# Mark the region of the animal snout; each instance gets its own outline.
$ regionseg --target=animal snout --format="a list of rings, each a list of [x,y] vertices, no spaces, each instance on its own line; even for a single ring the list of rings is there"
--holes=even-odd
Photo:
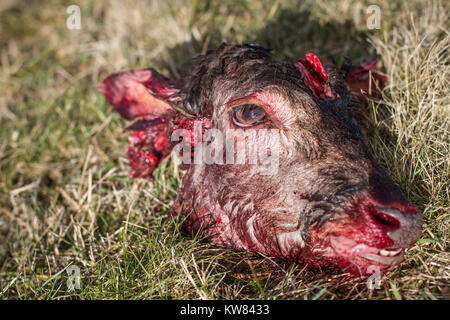
[[[385,230],[388,236],[394,243],[393,247],[408,247],[415,243],[419,239],[421,228],[422,216],[419,210],[414,206],[408,203],[404,205],[370,205],[369,212],[377,225]]]

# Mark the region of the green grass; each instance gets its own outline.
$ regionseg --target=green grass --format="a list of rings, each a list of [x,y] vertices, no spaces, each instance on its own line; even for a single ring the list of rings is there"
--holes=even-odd
[[[448,85],[449,65],[448,5],[443,1],[399,1],[381,2],[381,30],[367,30],[365,8],[373,2],[355,1],[158,1],[88,1],[81,1],[82,30],[67,30],[65,21],[68,2],[55,1],[45,4],[22,1],[2,1],[0,7],[0,187],[0,299],[394,299],[449,299],[450,268],[449,241],[449,89]],[[382,101],[360,111],[357,117],[377,157],[402,190],[424,213],[423,238],[408,251],[401,266],[384,277],[380,289],[369,290],[364,277],[356,277],[332,269],[312,269],[247,253],[215,248],[198,236],[180,230],[181,220],[165,221],[181,182],[182,172],[170,161],[164,162],[156,172],[154,183],[128,179],[127,171],[125,122],[114,113],[94,86],[109,73],[128,68],[154,67],[167,76],[188,75],[192,57],[223,42],[254,42],[272,48],[276,58],[293,61],[313,49],[325,62],[333,58],[339,62],[346,55],[357,62],[377,57],[389,80]],[[81,289],[68,292],[66,267],[73,264],[81,270]]]

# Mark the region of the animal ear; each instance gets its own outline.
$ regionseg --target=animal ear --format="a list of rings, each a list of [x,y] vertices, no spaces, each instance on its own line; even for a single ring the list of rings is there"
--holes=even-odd
[[[171,104],[177,103],[176,93],[178,93],[182,85],[182,80],[172,80],[165,77],[160,74],[153,69],[142,69],[138,70],[132,70],[111,74],[96,87],[105,97],[108,102],[118,111],[120,115],[128,120],[132,120],[137,117],[141,117],[147,120],[157,118],[172,110]]]
[[[340,74],[344,73],[344,79],[353,95],[357,97],[362,103],[367,103],[367,97],[380,98],[380,91],[386,83],[386,77],[380,73],[375,71],[376,61],[356,66],[353,66],[348,58],[342,67],[340,72],[337,72],[337,67],[333,65],[327,65],[327,70],[323,67],[321,61],[312,51],[304,56],[306,57],[298,60],[294,63],[298,70],[302,73],[305,84],[310,87],[315,96],[320,99],[333,100],[341,98],[347,90],[343,89],[337,82],[341,78]]]
[[[144,178],[152,180],[152,173],[160,161],[168,155],[173,148],[173,144],[170,139],[171,129],[171,124],[178,115],[174,106],[180,99],[177,94],[180,90],[184,80],[171,80],[161,75],[153,69],[140,69],[127,71],[111,74],[96,87],[120,115],[128,120],[139,119],[125,129],[132,132],[129,141],[129,145],[127,153],[130,167],[129,176]]]
[[[362,102],[367,102],[367,96],[375,98],[379,98],[381,95],[380,91],[385,85],[387,81],[386,76],[377,71],[375,71],[377,63],[375,60],[371,62],[355,66],[353,66],[349,60],[346,60],[342,68],[347,74],[345,78],[348,85],[352,93]]]
[[[137,177],[152,180],[152,174],[159,162],[169,155],[175,144],[171,139],[172,132],[177,129],[184,129],[191,134],[189,142],[195,142],[196,138],[194,128],[194,124],[197,117],[189,113],[176,104],[181,102],[180,90],[190,79],[176,80],[168,79],[152,69],[140,69],[127,71],[111,74],[96,87],[120,115],[128,120],[140,118],[124,130],[133,132],[129,137],[129,146],[127,152],[130,168],[129,175],[133,178]]]
[[[329,76],[318,57],[312,52],[310,52],[303,58],[298,59],[294,64],[296,67],[302,74],[304,82],[312,91],[317,98],[326,99],[334,99],[335,97],[330,87],[327,83],[329,79]]]

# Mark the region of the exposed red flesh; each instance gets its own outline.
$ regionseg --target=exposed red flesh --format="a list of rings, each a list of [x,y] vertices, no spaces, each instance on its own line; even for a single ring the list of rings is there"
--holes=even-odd
[[[151,180],[152,178],[152,173],[162,159],[169,154],[173,147],[167,128],[167,121],[161,120],[160,122],[151,126],[144,130],[134,132],[129,138],[129,145],[127,153],[129,161],[130,169],[129,175],[133,178],[139,177]]]
[[[375,71],[377,61],[371,62],[352,67],[346,78],[346,81],[351,91],[361,102],[366,103],[367,101],[367,95],[378,99],[380,96],[380,91],[385,85],[387,81],[387,77]],[[327,83],[329,79],[327,71],[324,68],[319,58],[312,52],[305,55],[305,58],[299,59],[294,65],[300,70],[304,77],[304,81],[311,89],[317,98],[328,99],[332,99],[336,98]]]
[[[303,73],[305,83],[310,87],[314,94],[318,98],[332,98],[333,96],[330,88],[325,84],[328,80],[328,74],[322,65],[318,57],[312,52],[306,54],[304,59],[299,59],[294,65]]]

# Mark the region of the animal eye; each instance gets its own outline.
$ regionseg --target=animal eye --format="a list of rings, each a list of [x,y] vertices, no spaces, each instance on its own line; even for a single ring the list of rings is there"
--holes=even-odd
[[[243,127],[249,127],[264,122],[266,119],[266,114],[263,108],[256,105],[251,104],[242,105],[237,107],[233,109],[233,123],[238,126]]]

